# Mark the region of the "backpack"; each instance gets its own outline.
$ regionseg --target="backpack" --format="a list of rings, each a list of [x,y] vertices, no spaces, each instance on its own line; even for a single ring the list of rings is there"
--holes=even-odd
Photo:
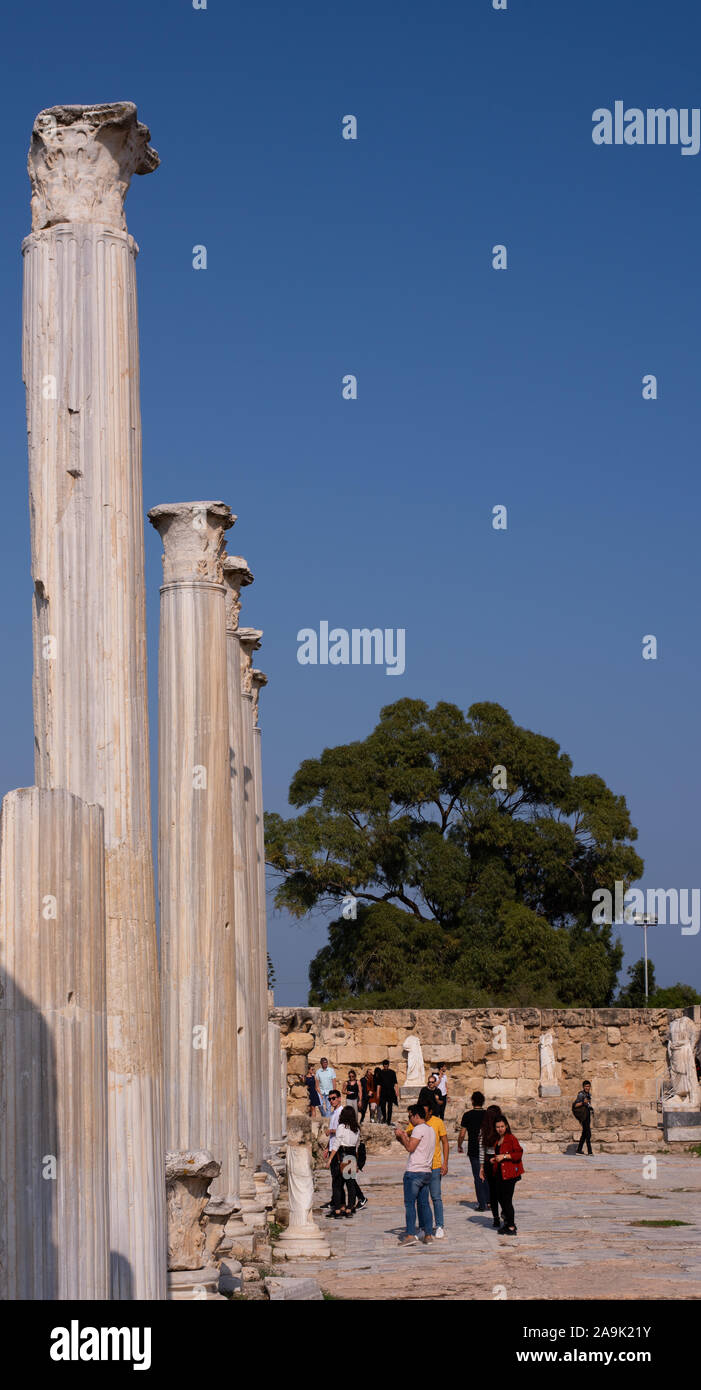
[[[587,1107],[581,1102],[575,1100],[571,1107],[572,1113],[580,1124],[586,1116]]]
[[[366,1145],[364,1140],[360,1140],[357,1150],[357,1167],[359,1171],[362,1171],[365,1167],[367,1155]]]

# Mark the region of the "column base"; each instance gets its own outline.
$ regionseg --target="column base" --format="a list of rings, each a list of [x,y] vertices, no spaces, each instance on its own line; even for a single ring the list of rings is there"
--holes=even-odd
[[[224,1301],[223,1296],[218,1292],[219,1272],[217,1265],[209,1265],[199,1270],[167,1271],[167,1299],[171,1301]]]

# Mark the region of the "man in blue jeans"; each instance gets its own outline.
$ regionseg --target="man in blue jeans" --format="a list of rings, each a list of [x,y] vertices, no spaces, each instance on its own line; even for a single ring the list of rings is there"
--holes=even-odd
[[[436,1143],[435,1131],[425,1123],[423,1112],[415,1104],[409,1107],[409,1116],[412,1126],[411,1136],[398,1126],[395,1131],[395,1136],[409,1154],[403,1180],[406,1230],[400,1244],[404,1246],[414,1246],[418,1244],[416,1233],[416,1217],[418,1204],[418,1221],[423,1234],[424,1244],[432,1243],[432,1220],[429,1199],[430,1178]]]
[[[476,1090],[471,1097],[472,1110],[463,1113],[457,1147],[459,1153],[463,1153],[463,1143],[466,1133],[468,1138],[468,1157],[472,1170],[478,1211],[486,1211],[489,1206],[489,1189],[486,1179],[480,1179],[479,1138],[485,1118],[484,1105],[485,1096]]]
[[[320,1107],[321,1115],[328,1118],[331,1114],[330,1094],[336,1079],[335,1070],[330,1066],[327,1058],[322,1056],[320,1068],[314,1073],[320,1100]]]

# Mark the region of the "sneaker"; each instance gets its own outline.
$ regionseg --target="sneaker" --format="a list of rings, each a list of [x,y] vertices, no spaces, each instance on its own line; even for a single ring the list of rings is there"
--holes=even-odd
[[[368,1200],[365,1196],[357,1204],[355,1209],[360,1210],[364,1208],[367,1204]]]
[[[445,1235],[444,1228],[440,1226],[436,1228],[434,1235],[437,1240],[443,1239]]]
[[[434,1239],[433,1235],[425,1233],[423,1237],[423,1241],[424,1245],[427,1245],[433,1243]]]
[[[493,1228],[495,1229],[499,1229],[501,1225],[501,1223],[499,1219],[495,1219],[493,1222]]]
[[[479,1205],[479,1203],[475,1209],[479,1212],[485,1212],[488,1208],[484,1205]]]
[[[517,1227],[511,1228],[505,1228],[503,1234],[509,1236],[515,1236],[517,1233]]]
[[[399,1242],[400,1246],[415,1246],[419,1243],[415,1235],[405,1235]]]

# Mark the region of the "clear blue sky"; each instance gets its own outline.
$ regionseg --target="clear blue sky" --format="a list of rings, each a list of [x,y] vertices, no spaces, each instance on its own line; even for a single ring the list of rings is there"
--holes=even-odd
[[[21,240],[30,227],[26,152],[35,113],[52,104],[132,99],[150,130],[163,167],[131,185],[128,224],[139,243],[145,505],[204,497],[226,499],[240,518],[229,542],[257,575],[241,620],[266,630],[260,661],[271,681],[262,698],[266,806],[284,812],[289,781],[301,759],[371,731],[381,706],[400,697],[504,703],[518,722],[558,739],[581,773],[595,771],[628,800],[646,867],[643,887],[699,887],[699,275],[701,156],[682,157],[679,148],[594,147],[591,116],[598,106],[701,106],[701,8],[696,0],[512,0],[503,14],[487,0],[359,0],[351,6],[210,0],[204,12],[184,0],[121,0],[117,9],[85,0],[37,0],[2,13],[3,66],[0,385],[4,452],[0,548],[4,666],[0,700],[1,791],[32,782],[31,598],[24,393],[20,378]],[[378,667],[301,667],[296,660],[296,632],[325,618],[333,625],[406,628],[407,674],[392,679]],[[326,938],[323,920],[293,925],[269,904],[269,934],[280,1003],[305,1002],[308,959]],[[659,982],[701,982],[701,940],[669,927],[650,936]],[[147,527],[150,677],[155,692],[160,547]],[[507,273],[491,270],[491,246],[504,242],[510,254]],[[491,529],[491,507],[509,506],[509,531]],[[642,401],[642,376],[658,374],[659,400]],[[341,400],[341,377],[358,375],[358,401]],[[341,139],[341,117],[358,116],[358,142]],[[639,931],[630,926],[624,939],[628,962],[640,954]],[[659,660],[642,661],[642,637],[658,636]],[[192,270],[192,246],[207,245],[208,270]]]

